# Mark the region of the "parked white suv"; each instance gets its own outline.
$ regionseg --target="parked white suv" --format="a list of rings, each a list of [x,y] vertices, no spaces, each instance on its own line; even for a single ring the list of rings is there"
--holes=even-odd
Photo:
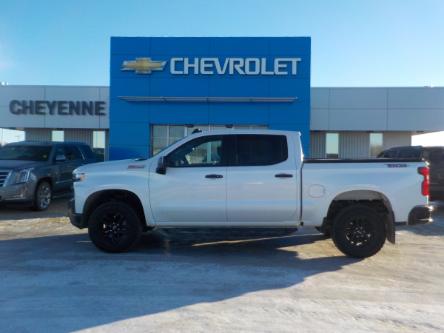
[[[373,159],[369,160],[303,160],[299,132],[263,130],[224,130],[193,134],[171,145],[150,159],[144,160],[123,160],[83,166],[75,170],[74,197],[71,203],[70,215],[72,224],[80,228],[89,228],[90,238],[98,248],[111,252],[127,251],[138,242],[142,232],[155,228],[188,227],[246,227],[285,228],[306,225],[319,227],[325,234],[330,233],[336,246],[345,254],[355,257],[367,257],[379,252],[386,239],[395,242],[395,222],[424,223],[431,221],[428,203],[428,169],[425,162],[418,160]]]

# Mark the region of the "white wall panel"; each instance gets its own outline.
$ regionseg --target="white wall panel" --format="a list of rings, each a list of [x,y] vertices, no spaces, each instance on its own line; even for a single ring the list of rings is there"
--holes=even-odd
[[[420,88],[416,87],[406,87],[402,88],[387,88],[388,92],[388,108],[401,109],[418,109],[422,110],[427,109],[439,109],[444,110],[444,87],[437,87],[433,88],[425,87]]]
[[[444,109],[423,109],[407,108],[397,109],[393,108],[388,110],[388,130],[399,131],[440,131],[444,130]]]
[[[307,157],[314,158],[325,158],[325,132],[311,132],[310,135],[310,155]]]
[[[431,88],[425,87],[409,87],[405,88],[312,88],[312,118],[311,130],[350,131],[356,130],[365,131],[439,131],[444,130],[444,87]],[[329,114],[327,119],[324,115]]]
[[[89,144],[92,148],[93,140],[93,130],[75,129],[76,130],[70,129],[66,130],[65,131],[64,137],[65,141],[68,141],[83,142]]]
[[[357,159],[369,157],[369,133],[365,132],[340,132],[339,137],[339,158],[353,158]]]
[[[386,109],[349,109],[330,109],[329,120],[329,130],[333,131],[344,130],[342,131],[353,130],[363,130],[361,131],[376,130],[380,131],[387,129],[386,113]]]
[[[45,93],[45,86],[28,86],[0,86],[0,106],[7,106],[9,109],[9,104],[11,100],[29,100],[27,99],[36,100],[40,100],[44,99]]]
[[[330,88],[312,88],[311,91],[311,108],[318,108],[322,109],[329,108],[330,99]]]
[[[49,129],[30,128],[25,130],[25,140],[32,141],[40,141],[38,142],[45,141],[51,141],[51,130]]]
[[[0,127],[21,128],[88,128],[92,129],[109,128],[108,87],[86,86],[0,86]],[[26,114],[15,115],[10,112],[9,105],[11,100],[30,101],[42,100],[49,101],[104,101],[105,105],[104,116],[94,115],[60,115],[58,114],[50,115],[46,110],[44,115]]]
[[[386,108],[387,96],[387,92],[385,88],[330,88],[330,101],[329,105],[331,109],[345,109],[343,108],[358,109],[360,108],[369,109]]]
[[[0,105],[0,127],[9,128],[21,128],[30,127],[45,128],[45,120],[44,116],[40,115],[16,115],[12,114],[9,110],[9,105]]]
[[[312,108],[310,116],[310,126],[311,130],[325,130],[329,128],[329,110],[328,108],[318,109],[314,109]]]
[[[392,147],[401,146],[410,146],[412,141],[412,133],[410,132],[385,132],[383,135],[383,145],[384,149],[387,149]]]

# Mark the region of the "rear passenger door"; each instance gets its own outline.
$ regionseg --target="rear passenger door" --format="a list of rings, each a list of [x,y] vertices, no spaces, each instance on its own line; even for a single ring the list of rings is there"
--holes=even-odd
[[[289,144],[285,135],[242,134],[234,136],[234,153],[227,168],[227,219],[231,224],[248,225],[258,225],[273,222],[277,223],[292,222],[296,221],[299,211],[299,203],[298,174],[295,168],[295,161],[290,159],[288,152]]]

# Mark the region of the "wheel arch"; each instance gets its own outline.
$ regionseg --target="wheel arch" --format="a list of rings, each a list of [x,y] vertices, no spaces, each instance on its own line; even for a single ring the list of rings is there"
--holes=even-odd
[[[147,224],[145,213],[143,207],[142,202],[137,194],[133,192],[128,190],[118,189],[107,189],[105,190],[97,191],[88,196],[84,204],[83,217],[87,223],[90,217],[90,216],[95,208],[104,203],[112,201],[120,201],[126,203],[132,207],[136,212],[139,218],[141,224],[144,230],[148,229]]]
[[[329,232],[332,223],[335,217],[343,208],[356,204],[364,204],[373,208],[383,217],[388,241],[395,244],[395,231],[394,220],[395,222],[394,214],[391,202],[385,194],[376,190],[369,190],[351,190],[342,192],[336,195],[329,205],[326,215],[324,218],[321,228],[324,232]]]
[[[36,189],[37,187],[41,182],[46,181],[50,184],[51,188],[51,191],[54,187],[54,186],[52,178],[49,176],[46,176],[39,178],[36,183]]]

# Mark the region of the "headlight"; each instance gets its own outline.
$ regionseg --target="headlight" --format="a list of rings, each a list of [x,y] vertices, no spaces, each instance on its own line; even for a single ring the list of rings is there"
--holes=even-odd
[[[86,174],[82,172],[78,172],[74,171],[73,174],[73,181],[76,182],[82,181],[86,179]]]
[[[10,176],[9,184],[11,185],[24,183],[28,182],[29,179],[31,174],[32,168],[28,168],[30,169],[24,169],[17,171],[13,171]]]

